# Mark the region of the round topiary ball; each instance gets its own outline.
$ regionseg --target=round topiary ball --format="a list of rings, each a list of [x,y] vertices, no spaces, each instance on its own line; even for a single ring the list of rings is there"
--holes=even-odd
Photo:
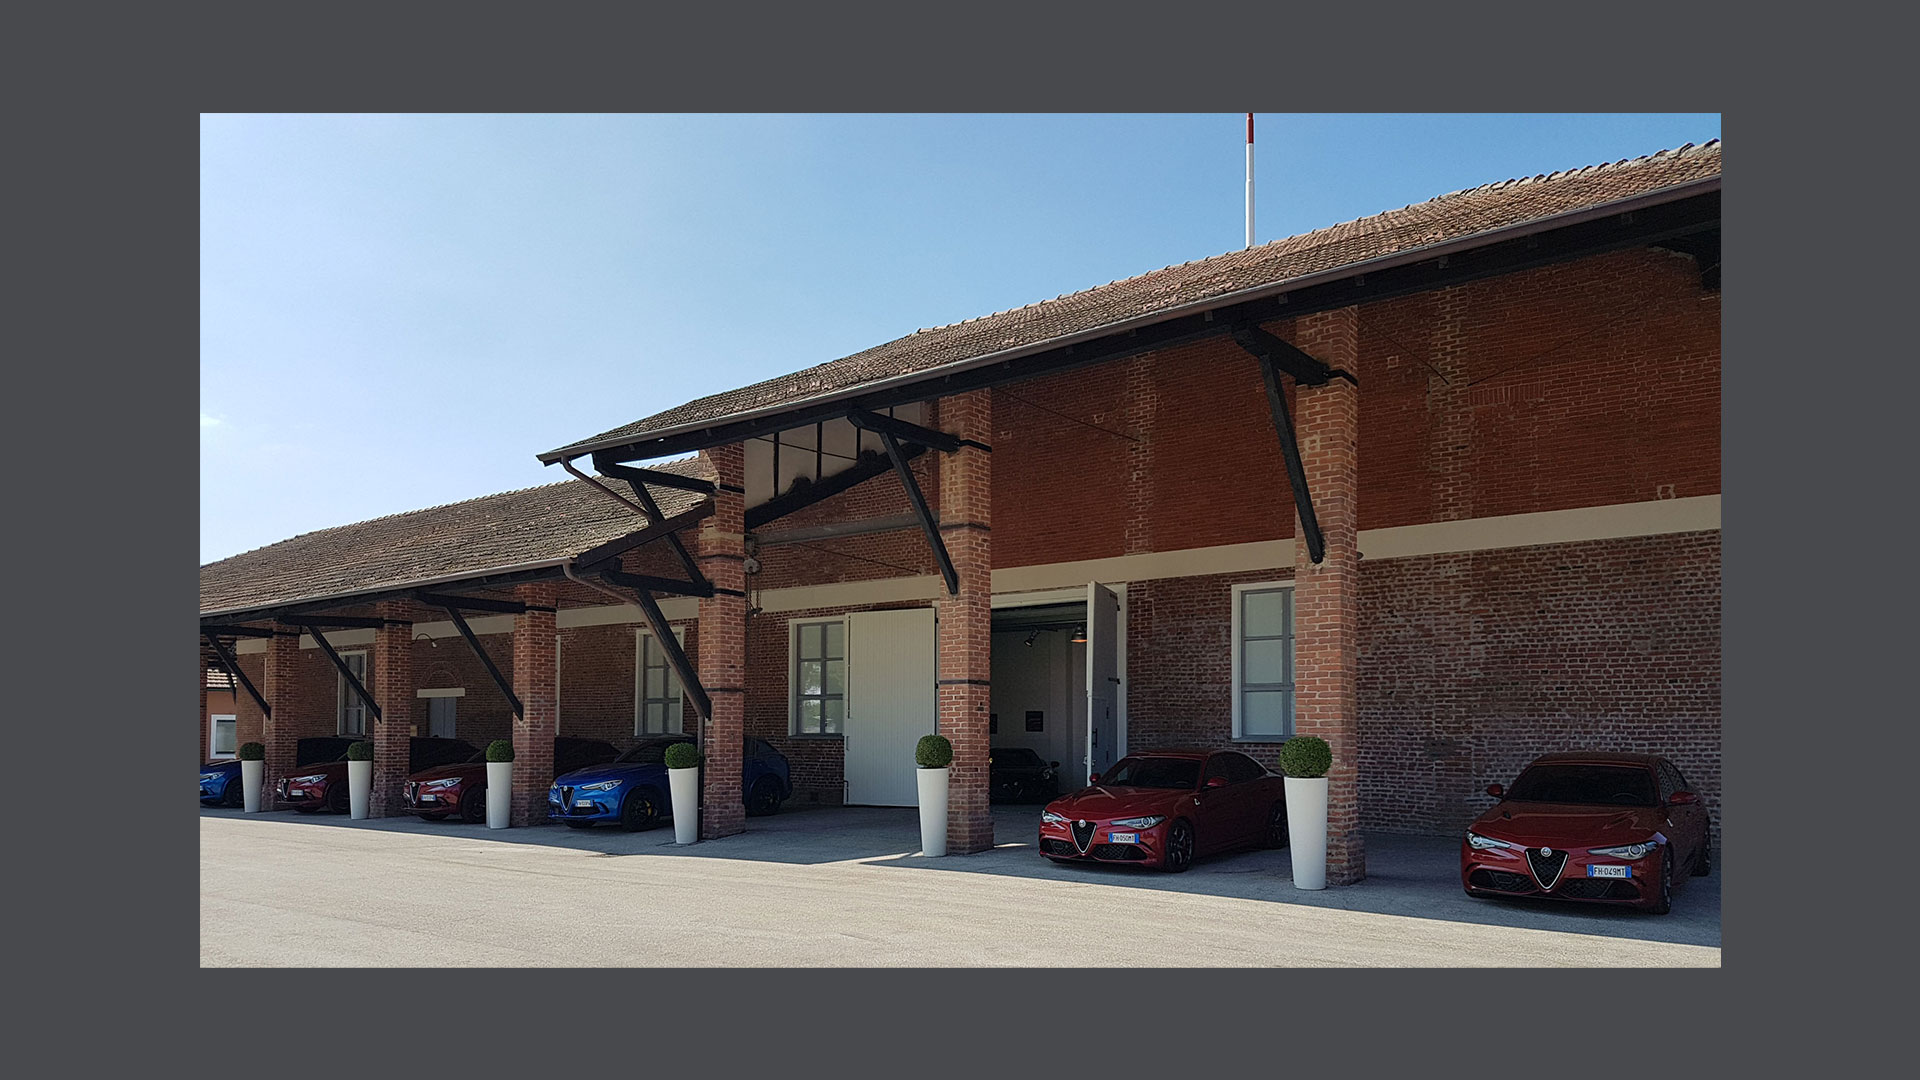
[[[937,734],[930,734],[920,738],[916,746],[915,759],[918,766],[922,768],[944,768],[950,765],[953,755],[951,741],[945,737]]]
[[[664,763],[668,769],[686,769],[698,767],[702,761],[696,745],[689,742],[679,742],[668,746],[663,755]]]
[[[1280,764],[1285,776],[1297,778],[1323,778],[1331,768],[1332,758],[1330,746],[1325,740],[1312,736],[1296,736],[1283,743],[1280,752]]]
[[[511,762],[515,759],[514,748],[511,740],[503,739],[497,739],[489,743],[486,749],[485,758],[487,762]]]
[[[248,761],[263,761],[265,757],[265,747],[263,743],[257,742],[246,742],[239,746],[237,752],[237,760]]]
[[[360,740],[350,744],[346,752],[346,761],[372,761],[374,757],[374,744],[370,741]]]

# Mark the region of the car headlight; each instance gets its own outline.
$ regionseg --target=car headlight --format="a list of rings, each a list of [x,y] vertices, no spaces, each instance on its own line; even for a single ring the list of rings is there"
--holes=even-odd
[[[203,782],[208,781],[218,781],[221,777],[221,773],[204,773],[200,775]]]
[[[1046,823],[1065,825],[1070,821],[1067,817],[1049,810],[1042,813],[1042,821]]]
[[[1524,845],[1519,844],[1484,836],[1468,831],[1466,837],[1471,847],[1477,850],[1524,850]]]
[[[1644,856],[1658,849],[1658,844],[1654,839],[1638,843],[1609,847],[1590,848],[1588,854],[1633,860]]]
[[[1165,815],[1149,815],[1123,819],[1115,819],[1109,824],[1131,828],[1151,828],[1165,820]]]
[[[458,785],[462,782],[462,778],[452,778],[429,781],[421,785],[423,789],[433,789],[437,790],[451,788]]]
[[[290,783],[303,784],[315,784],[324,782],[328,779],[325,774],[316,774],[307,776],[294,778]]]
[[[576,791],[587,792],[609,791],[619,787],[624,781],[616,779],[604,782],[579,786]]]

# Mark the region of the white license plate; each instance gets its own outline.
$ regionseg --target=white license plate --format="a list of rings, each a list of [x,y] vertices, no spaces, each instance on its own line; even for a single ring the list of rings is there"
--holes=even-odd
[[[1587,875],[1591,878],[1631,878],[1631,867],[1626,865],[1589,865]]]
[[[1138,843],[1138,832],[1110,832],[1109,837],[1109,841],[1113,843]]]

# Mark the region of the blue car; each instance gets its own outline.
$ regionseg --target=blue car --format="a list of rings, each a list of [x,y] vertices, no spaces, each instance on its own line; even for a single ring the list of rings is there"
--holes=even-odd
[[[644,739],[611,762],[575,770],[556,778],[549,790],[550,819],[578,829],[615,821],[630,832],[651,828],[672,817],[664,754],[669,745],[694,742],[690,735],[670,735]],[[747,813],[752,817],[773,814],[792,793],[788,759],[762,738],[745,739],[742,784]]]
[[[203,765],[200,775],[200,800],[203,805],[238,808],[243,806],[243,785],[240,780],[241,766],[238,760],[229,759],[209,762]]]

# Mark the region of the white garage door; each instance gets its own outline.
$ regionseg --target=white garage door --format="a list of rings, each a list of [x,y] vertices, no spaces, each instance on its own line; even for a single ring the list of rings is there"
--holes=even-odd
[[[858,805],[917,806],[914,753],[919,738],[936,730],[934,611],[930,608],[904,610],[854,613],[849,618],[847,711],[844,734],[846,802]]]

